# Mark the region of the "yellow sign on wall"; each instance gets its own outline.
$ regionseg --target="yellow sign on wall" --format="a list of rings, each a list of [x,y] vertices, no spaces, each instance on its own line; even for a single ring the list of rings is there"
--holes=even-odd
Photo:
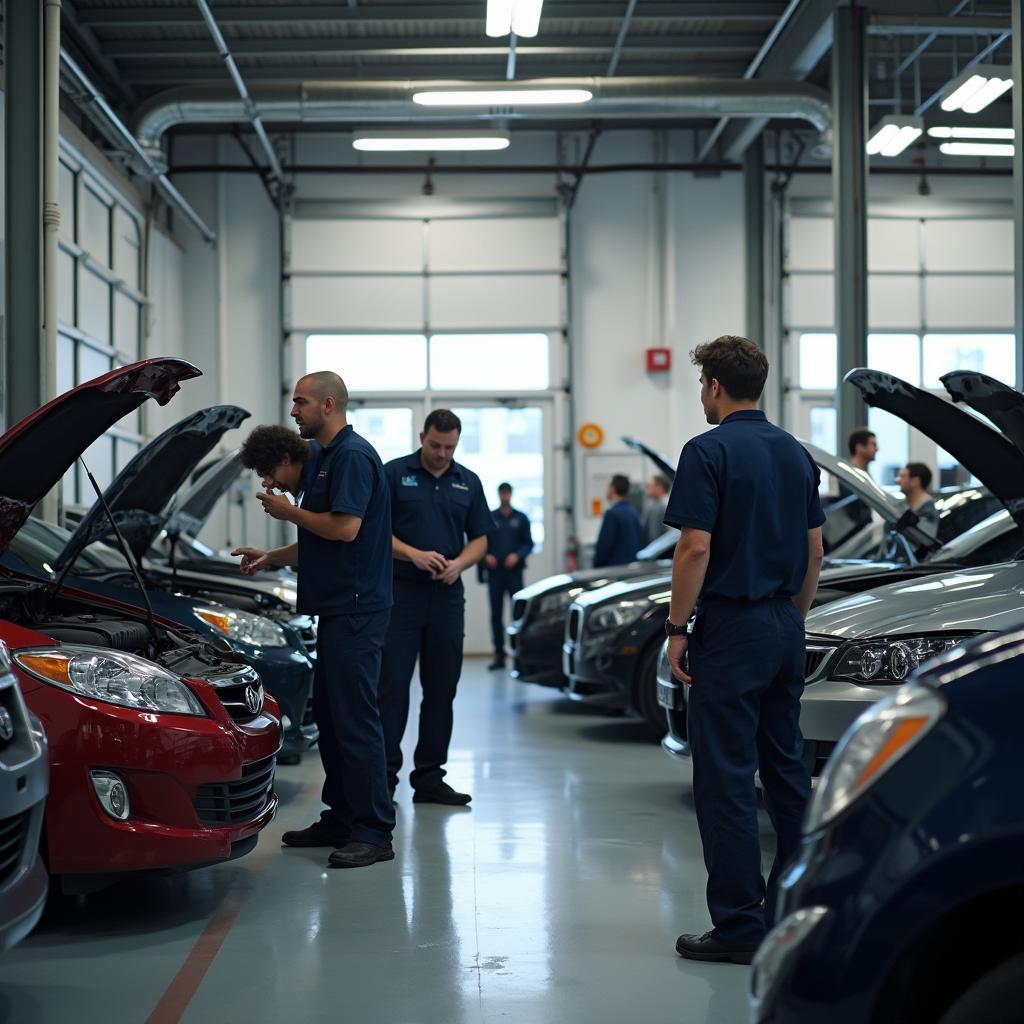
[[[594,423],[587,423],[580,426],[577,436],[578,441],[581,446],[588,449],[593,449],[598,447],[603,443],[604,437],[604,431],[600,426]]]

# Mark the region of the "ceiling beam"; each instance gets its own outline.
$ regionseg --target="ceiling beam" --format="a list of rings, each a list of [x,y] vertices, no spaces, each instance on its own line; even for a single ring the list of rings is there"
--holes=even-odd
[[[359,38],[231,39],[231,52],[238,58],[294,55],[300,57],[312,54],[345,54],[365,56],[396,56],[477,54],[504,56],[508,49],[508,42],[488,43],[485,38],[409,38],[393,37]],[[748,53],[757,49],[763,39],[756,35],[666,35],[662,36],[635,36],[625,42],[624,49],[635,51],[677,53]],[[209,40],[140,40],[110,41],[104,44],[103,51],[114,59],[176,58],[195,56],[215,56]],[[546,54],[569,53],[608,53],[617,44],[615,35],[587,35],[583,36],[540,36],[534,41],[517,40],[517,52]]]
[[[964,15],[953,17],[932,17],[883,14],[872,14],[868,26],[869,35],[894,36],[916,36],[936,34],[944,36],[998,34],[1010,31],[1010,18],[1006,16],[982,16]]]
[[[420,3],[400,3],[353,7],[294,4],[247,6],[217,5],[217,18],[221,25],[297,24],[303,21],[344,24],[397,21],[461,21],[484,22],[483,4],[475,2],[471,4]],[[682,3],[677,0],[643,0],[633,19],[634,24],[646,22],[744,21],[771,25],[784,9],[785,3],[743,2],[728,0],[700,3]],[[99,7],[82,10],[79,15],[81,23],[96,27],[172,26],[202,23],[198,11],[194,8],[140,4],[135,6],[113,8]],[[544,8],[544,20],[603,18],[617,20],[621,14],[621,2],[570,2],[551,0]]]

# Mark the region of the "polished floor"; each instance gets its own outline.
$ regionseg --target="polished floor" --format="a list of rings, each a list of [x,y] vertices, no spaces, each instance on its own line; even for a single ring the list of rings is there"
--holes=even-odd
[[[449,781],[475,795],[471,810],[413,805],[407,787],[400,787],[395,862],[354,871],[326,871],[326,851],[282,850],[280,832],[309,822],[319,811],[320,766],[316,757],[278,774],[283,809],[250,857],[178,879],[138,878],[86,899],[56,901],[33,936],[0,961],[0,1021],[4,1024],[250,1024],[254,1022],[416,1024],[579,1024],[740,1024],[746,1020],[747,967],[691,964],[675,957],[675,935],[707,928],[703,864],[692,811],[688,765],[670,762],[636,721],[593,714],[551,692],[488,673],[477,660],[468,661],[459,693]]]

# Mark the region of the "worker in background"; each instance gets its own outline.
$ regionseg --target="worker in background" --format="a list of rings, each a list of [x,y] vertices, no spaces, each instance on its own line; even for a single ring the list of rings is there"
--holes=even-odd
[[[668,620],[668,659],[675,675],[686,685],[687,725],[692,757],[694,802],[708,875],[707,900],[713,926],[710,932],[680,935],[675,948],[684,959],[749,964],[771,921],[777,877],[798,848],[810,782],[799,724],[805,650],[804,623],[817,583],[823,555],[821,527],[825,520],[818,494],[819,473],[806,450],[788,433],[769,423],[757,406],[769,371],[765,354],[749,339],[727,335],[696,348],[690,358],[700,367],[701,401],[707,421],[717,427],[690,440],[682,450],[665,520],[682,531],[675,549]],[[762,874],[755,774],[759,774],[778,843],[767,889]],[[689,637],[686,625],[695,609],[698,614]]]
[[[926,464],[918,462],[911,462],[899,470],[897,477],[897,483],[906,500],[908,507],[917,515],[917,525],[926,533],[933,537],[938,535],[938,511],[928,489],[932,480],[932,472]]]
[[[498,486],[499,507],[492,512],[492,528],[488,536],[487,551],[484,561],[489,591],[494,659],[488,667],[491,671],[505,668],[505,636],[503,619],[505,595],[511,596],[523,588],[523,576],[527,558],[533,549],[530,521],[525,513],[512,507],[511,501],[513,490],[510,484],[504,482]]]
[[[865,427],[859,427],[850,432],[848,439],[849,462],[864,472],[868,472],[869,465],[876,459],[878,452],[878,446],[876,434]]]
[[[648,545],[665,532],[664,517],[668,502],[669,493],[671,486],[669,479],[663,474],[657,474],[648,481],[645,492],[645,502],[642,519],[643,535],[643,546]]]
[[[451,410],[438,409],[429,414],[420,437],[421,447],[410,455],[390,461],[385,468],[391,496],[395,600],[381,668],[380,704],[387,756],[388,785],[393,797],[402,764],[401,744],[408,719],[411,681],[418,660],[422,694],[418,739],[410,781],[416,801],[460,806],[470,802],[471,794],[457,792],[443,780],[453,725],[453,704],[463,662],[465,599],[461,574],[484,558],[492,519],[478,476],[453,460],[463,425]]]
[[[637,552],[643,545],[642,527],[639,516],[628,499],[630,484],[628,477],[617,473],[609,483],[606,496],[609,506],[604,515],[594,551],[593,566],[597,568],[628,563],[634,560]]]
[[[241,448],[241,463],[261,475],[266,492],[257,496],[268,516],[297,526],[297,543],[267,551],[244,547],[231,552],[242,557],[241,569],[247,576],[268,567],[298,564],[298,612],[319,616],[312,710],[319,729],[319,749],[325,774],[322,798],[328,809],[308,828],[284,832],[282,842],[293,847],[336,847],[327,864],[335,868],[354,868],[394,859],[391,841],[395,818],[386,783],[384,736],[377,701],[381,656],[392,603],[390,495],[381,461],[375,449],[347,423],[348,392],[341,377],[329,371],[302,376],[294,388],[292,414],[302,438],[280,426],[262,426],[253,431]],[[299,506],[275,490],[302,496]]]

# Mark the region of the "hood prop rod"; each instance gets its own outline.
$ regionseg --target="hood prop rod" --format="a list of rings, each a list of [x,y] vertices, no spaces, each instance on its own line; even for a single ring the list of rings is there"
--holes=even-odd
[[[152,637],[156,651],[159,651],[160,641],[155,622],[155,617],[150,598],[146,589],[138,561],[126,542],[109,507],[105,496],[81,455],[79,460],[102,507],[116,537],[120,550],[128,562],[141,593],[147,613],[146,622]],[[69,561],[58,580],[58,586],[62,584],[73,563]]]

